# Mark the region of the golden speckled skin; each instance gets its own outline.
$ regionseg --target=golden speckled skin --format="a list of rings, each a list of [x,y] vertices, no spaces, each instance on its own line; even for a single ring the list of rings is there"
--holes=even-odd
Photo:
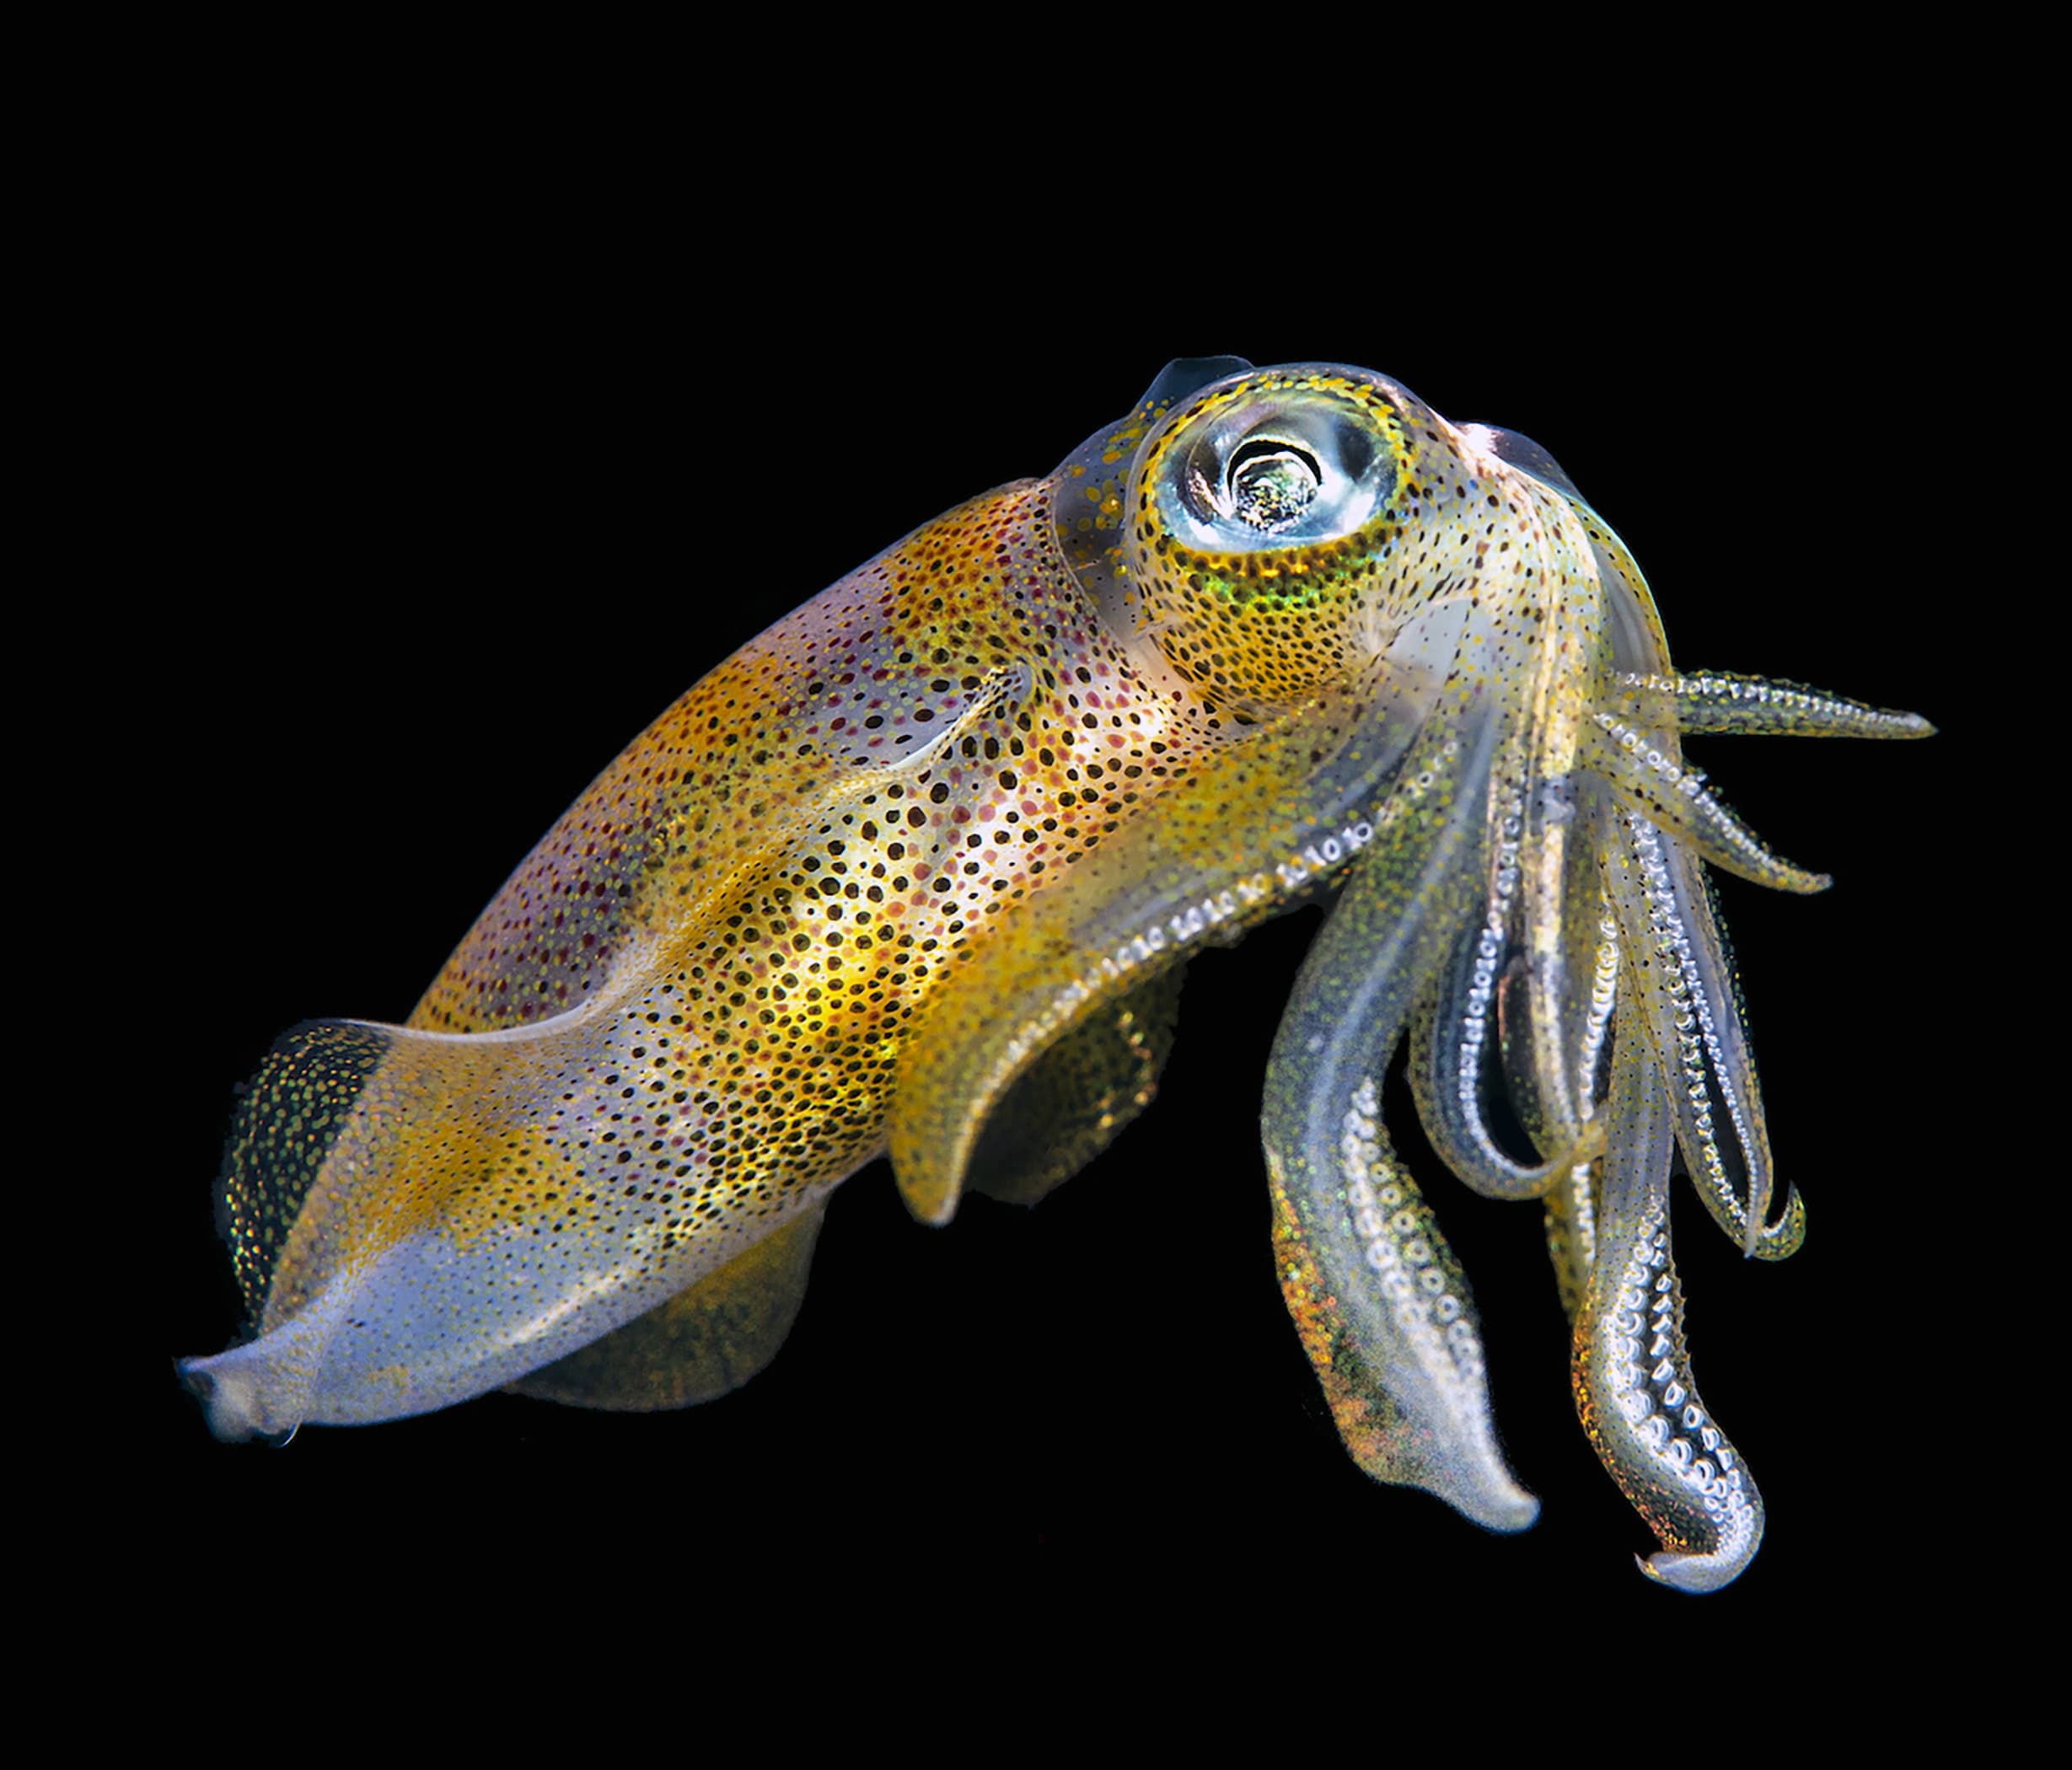
[[[1285,1293],[1350,1449],[1378,1478],[1427,1486],[1493,1528],[1533,1515],[1495,1451],[1468,1287],[1379,1120],[1378,1077],[1407,1027],[1420,1113],[1447,1165],[1482,1191],[1545,1199],[1558,1277],[1576,1324],[1579,1402],[1599,1451],[1669,1546],[1650,1571],[1694,1590],[1731,1579],[1760,1538],[1755,1492],[1689,1391],[1661,1199],[1676,1140],[1716,1217],[1756,1252],[1789,1252],[1803,1218],[1768,1223],[1769,1158],[1738,1016],[1695,856],[1799,890],[1822,883],[1769,856],[1679,764],[1677,726],[1912,735],[1920,722],[1763,684],[1676,677],[1638,569],[1549,459],[1519,437],[1447,423],[1397,384],[1358,369],[1174,363],[1124,422],[1098,433],[1047,479],[1010,484],[929,523],[763,634],[689,690],[615,760],[518,868],[400,1027],[317,1022],[284,1035],[245,1097],[226,1161],[223,1197],[254,1338],[183,1369],[225,1437],[417,1413],[502,1386],[602,1408],[674,1407],[724,1392],[774,1355],[798,1303],[827,1192],[886,1151],[916,1215],[944,1221],[967,1186],[1031,1203],[1090,1158],[1152,1095],[1187,952],[1350,878],[1298,986],[1268,1076],[1264,1130]],[[1670,1312],[1648,1346],[1651,1273]],[[1491,1125],[1500,1095],[1533,1148]]]

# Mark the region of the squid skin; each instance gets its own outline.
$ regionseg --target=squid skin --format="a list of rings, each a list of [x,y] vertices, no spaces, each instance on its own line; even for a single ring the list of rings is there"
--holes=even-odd
[[[1189,956],[1301,903],[1336,895],[1274,1044],[1262,1122],[1277,1277],[1347,1450],[1377,1480],[1425,1487],[1489,1529],[1523,1529],[1538,1510],[1504,1462],[1469,1283],[1382,1119],[1382,1076],[1407,1037],[1416,1108],[1443,1163],[1479,1193],[1541,1203],[1586,1435],[1662,1545],[1643,1570],[1676,1590],[1716,1590],[1746,1568],[1763,1535],[1761,1498],[1692,1381],[1667,1207],[1676,1156],[1719,1226],[1754,1257],[1781,1258],[1803,1238],[1805,1206],[1776,1177],[1735,974],[1704,871],[1708,863],[1788,892],[1828,882],[1769,853],[1682,758],[1684,732],[1918,738],[1927,723],[1788,683],[1677,669],[1639,566],[1546,450],[1510,432],[1449,423],[1395,382],[1361,369],[1182,359],[1047,477],[1006,485],[922,527],[797,610],[695,685],[612,763],[514,872],[401,1026],[314,1021],[284,1033],[241,1096],[220,1182],[221,1214],[249,1321],[239,1344],[179,1367],[219,1437],[286,1439],[304,1424],[367,1424],[437,1409],[500,1387],[592,1408],[674,1408],[727,1393],[775,1356],[800,1305],[829,1192],[883,1154],[915,1216],[946,1222],[967,1189],[1032,1204],[1092,1158],[1155,1095]]]

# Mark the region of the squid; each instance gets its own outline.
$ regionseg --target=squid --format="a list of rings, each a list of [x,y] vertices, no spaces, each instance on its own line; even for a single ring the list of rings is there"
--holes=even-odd
[[[1346,1450],[1377,1481],[1425,1488],[1490,1531],[1522,1530],[1538,1510],[1503,1460],[1469,1285],[1384,1122],[1382,1078],[1400,1052],[1430,1144],[1459,1182],[1488,1197],[1537,1202],[1571,1336],[1573,1395],[1589,1442],[1660,1542],[1641,1570],[1672,1589],[1715,1590],[1747,1567],[1764,1529],[1759,1491],[1693,1381],[1669,1225],[1672,1169],[1747,1256],[1785,1258],[1805,1236],[1805,1206],[1776,1180],[1759,1087],[1707,867],[1796,893],[1828,882],[1767,850],[1683,758],[1684,733],[1919,738],[1926,721],[1784,682],[1675,668],[1650,589],[1629,551],[1547,452],[1515,432],[1446,421],[1394,380],[1353,367],[1182,359],[1046,477],[1009,483],[929,523],[785,618],[698,683],[630,744],[520,864],[402,1024],[315,1020],[283,1034],[239,1097],[217,1198],[248,1328],[239,1344],[178,1367],[223,1440],[417,1415],[499,1388],[582,1407],[640,1411],[690,1406],[733,1390],[770,1361],[797,1314],[831,1189],[883,1155],[915,1217],[945,1224],[967,1191],[1032,1204],[1087,1163],[1153,1098],[1189,958],[1303,902],[1331,901],[1274,1041],[1260,1119],[1278,1282]]]

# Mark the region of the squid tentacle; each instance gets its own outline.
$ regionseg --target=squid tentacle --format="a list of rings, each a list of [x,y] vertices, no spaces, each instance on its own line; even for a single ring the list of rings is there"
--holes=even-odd
[[[1789,681],[1715,672],[1668,674],[1659,671],[1625,671],[1615,676],[1613,686],[1621,702],[1645,722],[1670,724],[1686,733],[1909,739],[1934,736],[1935,727],[1916,713],[1881,708]]]
[[[1275,1209],[1276,1260],[1283,1295],[1350,1455],[1375,1479],[1425,1488],[1484,1527],[1506,1531],[1526,1529],[1538,1517],[1538,1502],[1512,1479],[1495,1443],[1480,1329],[1466,1279],[1409,1171],[1396,1156],[1382,1121],[1377,1075],[1370,1070],[1346,1078],[1335,1144],[1289,1161],[1274,1140],[1266,1144]],[[1312,1164],[1320,1156],[1331,1163],[1321,1175]]]
[[[1597,1145],[1588,1096],[1589,1079],[1570,1061],[1586,1015],[1586,995],[1571,958],[1583,894],[1594,911],[1601,894],[1594,857],[1578,812],[1575,741],[1592,735],[1581,721],[1542,711],[1541,726],[1513,727],[1490,788],[1485,848],[1476,871],[1488,880],[1479,917],[1463,917],[1461,937],[1413,1022],[1410,1075],[1420,1118],[1441,1157],[1463,1182],[1484,1196],[1508,1199],[1541,1198],[1575,1161],[1587,1159]],[[1491,1125],[1487,1107],[1492,1065],[1538,1160],[1522,1159],[1504,1147]],[[1585,636],[1578,646],[1594,650],[1599,641]],[[1549,571],[1561,551],[1550,543]]]
[[[1599,1215],[1596,1198],[1602,1182],[1603,1162],[1600,1158],[1573,1164],[1543,1198],[1543,1231],[1556,1280],[1557,1292],[1565,1316],[1572,1326],[1581,1307],[1597,1256]]]
[[[1528,828],[1524,759],[1515,754],[1492,787],[1484,852],[1474,859],[1474,876],[1488,879],[1481,915],[1459,917],[1462,931],[1412,1022],[1409,1073],[1419,1114],[1436,1152],[1462,1182],[1485,1197],[1516,1200],[1541,1197],[1574,1159],[1584,1116],[1560,1052],[1568,1047],[1563,1027],[1574,996],[1565,966],[1538,978],[1523,949],[1534,917],[1544,913],[1565,925],[1566,904],[1558,892],[1550,909],[1543,909],[1531,859],[1538,831]],[[1504,1148],[1490,1124],[1485,1102],[1493,1061],[1537,1150],[1553,1151],[1536,1162],[1522,1161]]]
[[[1609,1114],[1612,1122],[1597,1230],[1599,1247],[1572,1341],[1572,1379],[1581,1422],[1605,1467],[1661,1542],[1663,1548],[1639,1565],[1647,1576],[1678,1590],[1715,1590],[1736,1578],[1756,1553],[1764,1526],[1761,1498],[1738,1453],[1707,1412],[1692,1381],[1684,1339],[1682,1295],[1672,1256],[1667,1192],[1674,1118],[1664,1080],[1645,1038],[1618,1039]]]
[[[1677,839],[1667,839],[1647,815],[1627,808],[1601,829],[1597,847],[1629,963],[1621,974],[1621,994],[1638,1011],[1619,1016],[1628,1032],[1643,1032],[1670,1082],[1678,1143],[1706,1210],[1753,1257],[1785,1258],[1804,1241],[1805,1209],[1794,1188],[1779,1220],[1767,1220],[1774,1180],[1765,1118],[1735,975],[1699,859]],[[1610,598],[1614,656],[1621,674],[1670,678],[1667,644],[1644,580],[1618,538],[1592,527],[1592,539]],[[1677,729],[1667,713],[1645,733],[1651,747],[1680,768]]]
[[[1458,1178],[1484,1197],[1511,1199],[1540,1198],[1575,1158],[1572,1149],[1533,1165],[1521,1161],[1504,1149],[1491,1129],[1484,1107],[1484,1074],[1499,1040],[1498,1000],[1503,981],[1506,940],[1495,915],[1481,925],[1471,922],[1439,974],[1436,994],[1417,1013],[1413,1022],[1409,1074],[1420,1119],[1436,1153]]]
[[[1477,882],[1492,721],[1468,738],[1421,739],[1375,819],[1377,833],[1310,953],[1276,1036],[1268,1072],[1261,1127],[1276,1206],[1276,1255],[1285,1296],[1350,1455],[1377,1479],[1424,1488],[1493,1530],[1522,1530],[1537,1515],[1538,1503],[1515,1483],[1497,1450],[1479,1330],[1464,1279],[1379,1124],[1378,1081],[1410,1010],[1448,952],[1456,907]]]
[[[1544,1196],[1544,1229],[1564,1311],[1572,1323],[1580,1309],[1595,1260],[1597,1244],[1596,1193],[1602,1182],[1602,1107],[1608,1092],[1613,1012],[1619,987],[1621,945],[1617,911],[1600,886],[1596,906],[1598,917],[1591,989],[1573,1050],[1579,1097],[1590,1113],[1597,1145],[1587,1160],[1577,1160]]]
[[[1316,700],[1213,755],[1168,792],[1166,816],[1135,825],[1087,856],[1068,880],[1030,902],[1009,933],[975,950],[952,979],[902,1054],[887,1129],[890,1155],[903,1195],[917,1218],[938,1224],[953,1216],[985,1121],[1021,1075],[1083,1018],[1209,941],[1228,939],[1332,877],[1368,839],[1363,809],[1428,726],[1440,678],[1435,669],[1381,665],[1369,680]],[[1456,646],[1464,609],[1431,620],[1423,637],[1444,653]]]
[[[1565,1147],[1571,1164],[1544,1193],[1544,1229],[1564,1311],[1573,1322],[1595,1254],[1595,1190],[1601,1179],[1603,1129],[1601,1110],[1608,1092],[1612,1025],[1622,961],[1618,920],[1603,884],[1599,856],[1606,841],[1616,839],[1613,809],[1604,794],[1591,793],[1569,839],[1561,906],[1561,952],[1568,974],[1556,1048],[1546,1050],[1528,993],[1507,977],[1500,1003],[1505,1069],[1511,1103],[1535,1148]],[[1559,1065],[1564,1086],[1558,1095],[1547,1091],[1543,1080],[1550,1061]],[[1588,954],[1587,975],[1574,960]]]
[[[1766,1221],[1774,1172],[1760,1092],[1729,955],[1698,862],[1638,814],[1626,813],[1627,842],[1608,855],[1609,888],[1634,963],[1629,968],[1636,1015],[1619,1016],[1629,1038],[1639,1032],[1651,1041],[1665,1073],[1678,1079],[1672,1092],[1677,1137],[1701,1200],[1719,1225],[1757,1258],[1779,1259],[1796,1251],[1805,1236],[1805,1212],[1795,1188],[1779,1220]]]
[[[1588,759],[1623,802],[1723,870],[1760,885],[1798,894],[1816,894],[1832,885],[1831,876],[1812,872],[1778,857],[1704,786],[1704,774],[1649,743],[1646,732],[1608,711],[1599,711],[1588,730]]]

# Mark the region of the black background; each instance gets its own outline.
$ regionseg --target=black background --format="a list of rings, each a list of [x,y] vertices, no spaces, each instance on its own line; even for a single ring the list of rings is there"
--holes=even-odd
[[[1524,1634],[1605,1619],[1645,1633],[1696,1615],[1733,1631],[1856,1622],[1912,1587],[1872,1547],[1906,1521],[1914,1569],[1949,1553],[1914,1440],[1939,1389],[1914,1231],[1945,1203],[1959,1102],[1942,1069],[1972,899],[1942,818],[1968,768],[1960,656],[1985,607],[1949,506],[1971,426],[1971,335],[1926,282],[1901,193],[1844,179],[1770,180],[1694,165],[1644,204],[1513,188],[1473,223],[1445,194],[1388,185],[1270,221],[1218,213],[1194,190],[1106,190],[1040,161],[996,172],[982,202],[821,172],[746,197],[592,156],[375,160],[340,150],[205,181],[163,235],[131,441],[151,468],[142,673],[94,802],[107,831],[142,828],[158,865],[108,867],[148,961],[131,1033],[152,1054],[125,1113],[148,1129],[148,1159],[124,1172],[121,1237],[147,1268],[120,1360],[134,1482],[115,1507],[148,1540],[148,1590],[205,1637],[247,1623],[285,1569],[320,1560],[341,1615],[401,1593],[520,1590],[546,1605],[848,1585],[887,1569],[919,1591],[978,1578],[1014,1601],[1161,1604],[1175,1590],[1270,1590],[1297,1606],[1413,1605],[1434,1629],[1500,1614]],[[1694,754],[1775,848],[1838,880],[1813,901],[1723,882],[1783,1173],[1809,1200],[1808,1245],[1781,1267],[1745,1263],[1685,1199],[1677,1220],[1697,1378],[1767,1498],[1769,1537],[1739,1585],[1704,1601],[1651,1590],[1630,1562],[1653,1545],[1590,1452],[1569,1403],[1566,1339],[1533,1209],[1477,1201],[1425,1159],[1428,1190],[1476,1288],[1507,1451],[1544,1511],[1522,1537],[1487,1536],[1425,1496],[1371,1484],[1341,1451],[1274,1285],[1256,1115],[1266,1051],[1315,911],[1194,965],[1162,1098],[1098,1164],[1033,1213],[974,1201],[947,1231],[914,1225],[880,1164],[836,1194],[802,1318],[777,1364],[737,1397],[676,1416],[604,1417],[501,1397],[371,1429],[306,1429],[286,1451],[215,1445],[169,1363],[226,1344],[237,1315],[210,1194],[233,1091],[282,1027],[311,1015],[400,1019],[504,877],[594,775],[662,706],[770,621],[956,501],[1049,466],[1130,404],[1171,356],[1355,362],[1393,374],[1447,416],[1520,429],[1554,452],[1649,573],[1679,663],[1769,673],[1926,713],[1946,735],[1914,746],[1713,740]]]

